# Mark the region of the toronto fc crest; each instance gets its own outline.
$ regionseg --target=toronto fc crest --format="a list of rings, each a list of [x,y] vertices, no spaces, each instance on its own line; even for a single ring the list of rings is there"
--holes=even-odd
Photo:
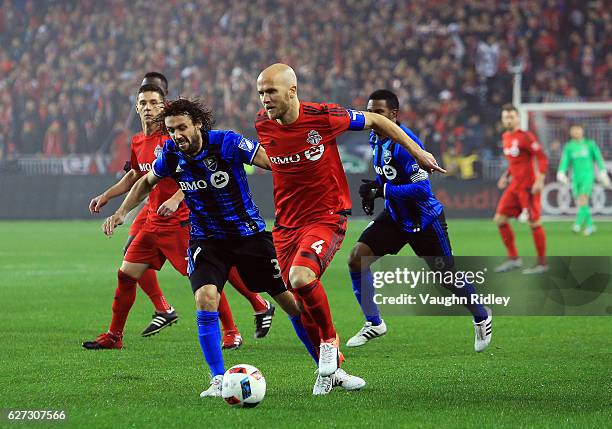
[[[321,142],[322,138],[318,132],[314,130],[310,130],[312,131],[309,131],[307,139],[306,139],[309,144],[313,145],[317,145]]]

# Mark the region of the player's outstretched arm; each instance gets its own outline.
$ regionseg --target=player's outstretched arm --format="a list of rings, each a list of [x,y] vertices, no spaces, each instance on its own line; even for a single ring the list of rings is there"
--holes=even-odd
[[[128,192],[141,175],[135,169],[130,169],[120,180],[102,193],[91,200],[89,206],[90,213],[99,213],[101,208],[107,204],[112,199]]]
[[[260,145],[254,158],[252,164],[264,169],[269,170],[271,170],[271,163],[269,158],[264,148]]]
[[[180,204],[184,199],[184,193],[179,189],[175,194],[159,206],[158,211],[157,209],[157,214],[164,217],[172,215],[178,208]]]
[[[111,236],[117,226],[123,224],[126,215],[140,203],[150,193],[154,186],[161,180],[151,172],[148,172],[145,176],[141,177],[132,187],[130,191],[121,205],[114,214],[106,219],[102,226],[102,229],[105,235]]]
[[[437,171],[443,173],[447,171],[439,166],[434,156],[430,153],[424,150],[401,129],[397,124],[385,117],[379,114],[371,112],[363,112],[365,119],[365,129],[372,129],[379,134],[386,136],[392,140],[397,142],[409,152],[414,158],[421,168],[429,172]]]

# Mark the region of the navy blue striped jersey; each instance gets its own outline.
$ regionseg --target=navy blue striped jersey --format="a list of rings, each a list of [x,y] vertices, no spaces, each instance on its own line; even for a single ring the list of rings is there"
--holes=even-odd
[[[243,164],[252,164],[260,144],[232,131],[222,130],[213,130],[202,135],[203,145],[202,150],[196,155],[192,157],[181,152],[173,140],[167,140],[161,153],[152,166],[153,173],[160,178],[171,177],[176,181],[185,195],[185,201],[190,211],[191,231],[191,239],[220,239],[246,237],[265,230],[265,223],[260,215],[259,210],[252,198]]]
[[[428,173],[420,167],[410,153],[397,143],[387,138],[381,138],[372,131],[370,135],[370,144],[373,149],[373,161],[375,170],[377,174],[377,181],[384,186],[385,209],[389,211],[391,216],[405,231],[410,232],[424,229],[441,214],[443,207],[433,194],[430,183]],[[423,145],[415,134],[408,128],[399,124],[403,131],[415,141],[423,149]]]

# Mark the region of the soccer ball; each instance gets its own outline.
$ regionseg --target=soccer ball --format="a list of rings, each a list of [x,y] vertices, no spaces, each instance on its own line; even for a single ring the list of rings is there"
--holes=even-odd
[[[225,401],[232,406],[253,407],[257,406],[264,398],[266,390],[266,382],[260,370],[251,365],[245,364],[240,364],[232,367],[227,370],[224,375],[222,385],[222,396]]]

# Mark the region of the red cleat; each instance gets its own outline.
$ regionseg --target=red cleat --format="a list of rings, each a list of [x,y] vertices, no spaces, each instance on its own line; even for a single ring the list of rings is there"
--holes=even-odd
[[[241,336],[238,331],[227,331],[223,336],[222,341],[223,339],[222,349],[230,350],[237,349],[241,346],[243,340]]]
[[[99,335],[94,341],[87,341],[82,343],[82,346],[86,349],[94,350],[105,349],[122,349],[123,345],[121,336],[117,336],[108,332]]]

